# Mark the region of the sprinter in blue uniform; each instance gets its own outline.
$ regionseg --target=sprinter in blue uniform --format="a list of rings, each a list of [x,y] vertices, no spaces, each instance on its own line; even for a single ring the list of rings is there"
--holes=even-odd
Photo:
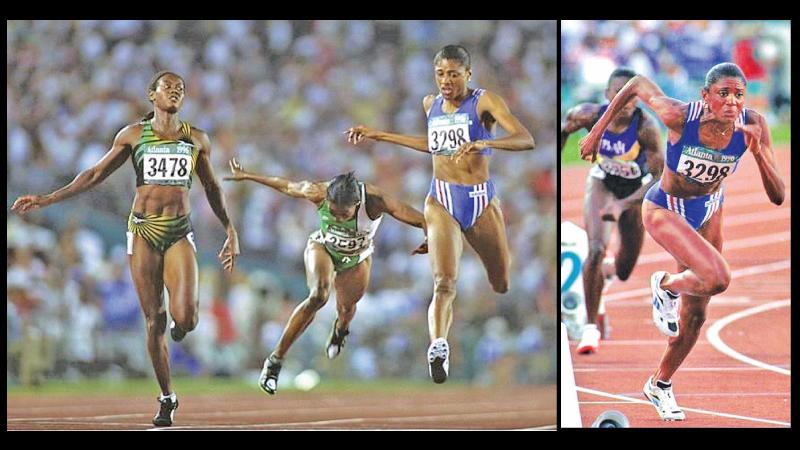
[[[601,140],[597,163],[592,166],[586,181],[586,192],[584,206],[584,221],[588,238],[589,250],[583,266],[583,276],[587,321],[576,350],[580,354],[589,354],[597,352],[605,318],[601,311],[601,296],[607,280],[612,280],[614,276],[623,281],[627,280],[634,268],[643,244],[644,230],[641,218],[641,206],[645,193],[660,177],[663,164],[660,133],[655,121],[638,107],[636,98],[631,98],[615,119],[603,133]],[[584,103],[570,109],[561,128],[560,150],[563,149],[570,134],[582,128],[590,129],[605,112],[609,105]],[[609,77],[605,94],[608,101],[612,101],[619,91],[636,73],[626,68],[617,68]],[[604,259],[612,230],[612,221],[616,221],[620,245],[614,258]]]
[[[422,101],[427,120],[427,136],[409,136],[373,130],[363,126],[352,127],[346,131],[349,142],[356,144],[366,138],[397,144],[433,155],[433,176],[429,194],[425,201],[424,213],[428,231],[428,246],[434,281],[434,293],[428,312],[429,335],[431,344],[428,350],[429,372],[435,383],[444,383],[449,373],[449,347],[446,339],[451,325],[460,257],[463,251],[462,234],[480,257],[493,289],[500,294],[508,291],[510,256],[503,218],[493,182],[489,175],[489,163],[492,150],[522,151],[534,149],[534,138],[510,111],[504,100],[496,94],[482,89],[474,89],[467,87],[472,75],[469,53],[462,46],[448,45],[438,52],[433,60],[435,81],[440,94],[426,96]],[[498,123],[509,135],[499,139],[495,138],[494,130]]]
[[[701,91],[702,100],[686,103],[666,96],[660,88],[649,79],[640,75],[633,78],[622,88],[590,132],[581,142],[581,157],[594,161],[603,132],[631,98],[638,98],[654,111],[669,130],[665,170],[660,181],[648,189],[642,209],[643,221],[646,230],[679,264],[675,274],[657,270],[650,279],[653,303],[653,320],[660,331],[670,337],[668,346],[655,373],[646,381],[643,390],[663,420],[683,420],[685,416],[673,397],[671,378],[696,343],[710,297],[726,290],[731,280],[730,268],[721,254],[722,242],[721,230],[724,180],[735,172],[743,154],[749,150],[758,166],[764,188],[771,202],[779,206],[785,198],[785,187],[777,169],[768,126],[764,117],[755,111],[744,107],[747,82],[740,68],[733,63],[723,63],[710,68]]]

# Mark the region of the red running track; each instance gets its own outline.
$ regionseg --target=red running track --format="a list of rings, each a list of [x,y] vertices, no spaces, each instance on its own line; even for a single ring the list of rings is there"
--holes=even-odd
[[[627,282],[615,281],[604,296],[612,328],[610,340],[601,341],[598,354],[578,355],[572,341],[571,350],[583,426],[588,428],[602,411],[618,410],[627,416],[632,427],[790,427],[790,225],[791,203],[790,150],[788,146],[775,151],[787,190],[785,203],[779,207],[768,202],[754,158],[746,154],[736,173],[725,181],[725,200],[723,206],[723,254],[733,273],[731,284],[723,294],[713,297],[707,311],[707,318],[696,345],[672,379],[676,399],[687,415],[684,422],[663,422],[642,393],[644,382],[655,371],[668,340],[657,331],[651,320],[649,277],[656,270],[676,270],[675,260],[647,235],[638,264]],[[588,163],[561,169],[561,221],[569,220],[583,227],[582,204]],[[610,248],[615,251],[617,243],[614,236]]]

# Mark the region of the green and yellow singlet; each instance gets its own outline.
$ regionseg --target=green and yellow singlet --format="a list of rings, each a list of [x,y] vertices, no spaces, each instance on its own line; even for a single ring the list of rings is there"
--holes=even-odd
[[[191,125],[186,121],[181,121],[181,136],[179,140],[162,139],[156,135],[152,127],[151,120],[145,120],[141,122],[144,127],[139,141],[133,149],[132,159],[137,179],[136,186],[147,185],[159,185],[178,186],[190,188],[199,152],[199,148],[191,140]]]

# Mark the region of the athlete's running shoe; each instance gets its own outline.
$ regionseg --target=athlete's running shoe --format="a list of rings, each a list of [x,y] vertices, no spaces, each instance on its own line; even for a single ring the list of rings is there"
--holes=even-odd
[[[679,320],[680,296],[674,296],[658,286],[666,273],[665,271],[657,271],[651,277],[652,304],[653,302],[652,315],[654,323],[662,334],[673,337],[678,336],[679,332],[678,324]]]
[[[643,392],[647,399],[653,404],[661,418],[666,421],[680,421],[685,419],[685,414],[677,404],[672,391],[672,383],[666,383],[657,380],[654,386],[653,381],[653,377],[651,376],[644,385]]]
[[[164,398],[160,396],[158,398],[160,404],[160,408],[158,414],[153,419],[152,423],[156,426],[162,427],[165,426],[171,426],[173,422],[174,412],[178,407],[177,397],[173,400],[172,396]]]
[[[173,320],[170,325],[170,332],[172,339],[176,342],[180,342],[186,336],[186,332],[181,329],[181,328],[177,326],[176,322]]]
[[[283,362],[272,354],[265,360],[259,379],[259,387],[266,393],[273,396],[277,390],[278,378]]]
[[[586,324],[584,326],[582,336],[576,350],[580,354],[590,354],[598,351],[601,334],[596,324]]]
[[[349,334],[349,330],[344,331],[343,333],[339,333],[337,328],[338,322],[338,317],[333,324],[332,330],[328,338],[326,349],[326,354],[329,359],[333,359],[337,357],[341,351],[345,344],[347,335]]]
[[[433,341],[429,347],[428,351],[429,371],[430,375],[435,383],[440,384],[445,382],[448,376],[449,370],[449,347],[447,341],[443,338],[438,338]]]

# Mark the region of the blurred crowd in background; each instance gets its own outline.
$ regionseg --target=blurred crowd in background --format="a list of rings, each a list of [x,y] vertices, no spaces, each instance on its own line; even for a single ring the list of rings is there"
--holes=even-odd
[[[147,81],[159,70],[174,70],[186,80],[186,98],[179,116],[211,135],[213,167],[219,180],[228,173],[227,160],[236,155],[248,171],[297,179],[323,180],[348,171],[422,210],[432,174],[430,156],[389,144],[348,145],[342,131],[356,124],[418,136],[426,131],[421,98],[435,91],[432,57],[444,44],[462,44],[472,53],[472,85],[498,92],[535,138],[537,149],[527,153],[495,151],[491,171],[502,204],[512,256],[511,289],[503,295],[493,293],[477,254],[467,249],[461,261],[454,324],[450,334],[452,378],[481,384],[554,382],[556,369],[555,285],[556,229],[556,21],[381,21],[13,21],[7,22],[7,208],[21,194],[52,192],[101,159],[119,130],[153,110],[146,97]],[[153,376],[145,348],[143,317],[131,279],[125,247],[126,223],[135,191],[135,176],[128,163],[92,191],[24,217],[7,215],[7,317],[8,383],[38,384],[50,379]],[[234,276],[223,276],[216,256],[226,236],[197,182],[190,195],[200,271],[200,318],[198,327],[180,345],[170,341],[171,364],[175,375],[255,376],[278,338],[292,310],[307,295],[302,256],[308,235],[319,226],[313,205],[255,184],[223,182],[227,204],[238,231],[242,253]],[[387,218],[378,230],[370,288],[358,306],[346,349],[336,361],[328,361],[322,351],[335,314],[335,293],[288,355],[282,379],[309,367],[331,377],[379,378],[394,377],[427,378],[427,309],[433,289],[428,256],[410,255],[423,238],[422,231]]]
[[[699,99],[708,69],[721,62],[733,62],[741,68],[747,80],[747,106],[764,114],[770,125],[789,122],[790,113],[791,71],[790,24],[788,20],[777,21],[643,20],[612,21],[561,21],[561,116],[574,105],[584,102],[605,102],[604,92],[610,73],[619,66],[626,66],[654,80],[668,96],[687,102]]]

